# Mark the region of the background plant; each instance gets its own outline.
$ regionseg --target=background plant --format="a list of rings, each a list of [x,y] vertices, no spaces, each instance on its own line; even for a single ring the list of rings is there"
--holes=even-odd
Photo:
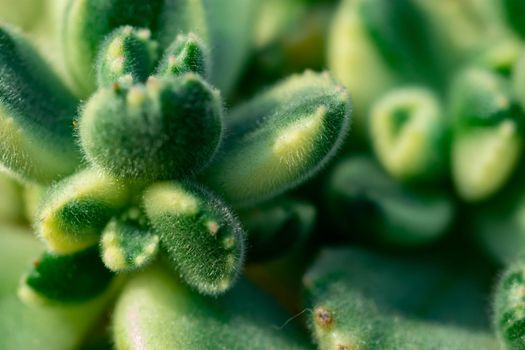
[[[3,223],[31,224],[45,244],[45,251],[27,235],[27,229],[2,227],[5,265],[14,267],[1,273],[8,282],[0,303],[10,314],[0,325],[2,348],[70,348],[81,343],[86,348],[231,348],[412,349],[525,349],[523,338],[523,116],[523,22],[520,2],[387,0],[308,1],[148,1],[63,1],[22,12],[7,4],[3,16],[24,29],[24,35],[6,25],[1,33],[2,94],[1,159],[12,179],[2,179],[0,209]],[[346,137],[350,96],[352,100],[351,137]],[[23,300],[40,306],[25,306],[13,295],[18,287]],[[72,330],[54,334],[52,329],[71,323]],[[30,267],[29,259],[40,254],[39,262]],[[30,46],[35,45],[45,58],[41,60]],[[331,73],[303,72],[307,67]]]

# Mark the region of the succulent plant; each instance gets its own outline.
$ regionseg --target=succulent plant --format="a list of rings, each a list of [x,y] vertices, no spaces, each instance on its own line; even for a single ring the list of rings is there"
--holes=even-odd
[[[47,186],[35,214],[33,225],[38,236],[45,243],[45,250],[21,282],[18,293],[26,303],[44,305],[75,305],[102,299],[119,283],[114,274],[125,276],[134,271],[143,270],[129,287],[133,296],[133,283],[159,284],[151,292],[165,294],[173,287],[189,297],[184,307],[203,309],[201,298],[192,294],[219,295],[231,288],[242,270],[246,253],[246,234],[235,212],[242,206],[247,214],[255,203],[277,196],[309,179],[335,154],[346,135],[349,123],[349,94],[327,74],[308,71],[289,78],[228,112],[220,92],[212,84],[226,87],[230,78],[213,72],[224,64],[216,56],[220,46],[208,30],[215,25],[204,12],[204,5],[198,1],[176,2],[166,1],[134,2],[88,0],[67,2],[63,14],[63,53],[75,89],[68,87],[18,30],[5,25],[0,29],[0,105],[2,109],[0,150],[2,167],[23,183]],[[116,345],[120,348],[144,348],[128,332],[126,320],[129,307],[148,307],[142,299],[135,301],[125,293],[114,320]],[[308,232],[310,214],[281,219],[270,212],[267,219],[276,222],[276,228],[254,236],[250,242],[274,243],[280,226],[287,225],[298,232]],[[156,279],[160,268],[144,268],[151,263],[166,266],[192,288],[191,292]],[[144,328],[149,349],[176,340],[149,333],[146,318]],[[250,326],[246,330],[260,338],[260,348],[268,348],[263,330]],[[230,348],[250,335],[243,335],[224,344]],[[191,346],[191,337],[179,346]],[[274,347],[278,347],[280,335],[276,334]],[[155,315],[156,322],[163,322],[161,315]],[[218,333],[234,331],[218,328]],[[205,317],[204,326],[212,320]]]
[[[0,349],[128,349],[303,349],[342,350],[525,349],[524,306],[525,213],[524,209],[525,27],[520,0],[332,0],[125,0],[0,0],[0,279]]]

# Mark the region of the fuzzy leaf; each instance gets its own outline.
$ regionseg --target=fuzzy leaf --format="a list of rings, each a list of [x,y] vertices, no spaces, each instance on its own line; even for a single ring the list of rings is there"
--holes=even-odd
[[[176,1],[154,0],[147,1],[137,0],[69,0],[64,15],[64,25],[62,30],[64,54],[67,59],[68,67],[79,88],[84,95],[89,95],[95,88],[95,79],[93,68],[99,49],[107,35],[111,33],[116,28],[127,25],[139,28],[145,28],[152,31],[152,38],[158,41],[161,49],[166,48],[180,31],[186,32],[193,31],[205,38],[206,32],[206,24],[201,0],[186,0]]]
[[[504,349],[511,350],[520,350],[525,348],[525,316],[523,312],[525,308],[525,269],[522,261],[518,261],[509,267],[501,277],[498,283],[495,294],[494,311],[494,325]]]
[[[472,290],[470,286],[463,284],[464,275],[455,280],[439,267],[415,260],[387,258],[358,250],[340,248],[324,250],[317,261],[304,278],[310,305],[313,311],[309,321],[320,350],[340,349],[431,350],[443,349],[458,350],[497,349],[496,342],[486,329],[477,329],[460,321],[462,312],[474,313],[471,319],[478,322],[484,309],[477,301],[483,299],[479,290]],[[448,314],[442,314],[443,310],[448,310]]]
[[[157,254],[159,238],[151,229],[144,214],[142,214],[138,208],[132,208],[123,214],[118,218],[113,218],[106,227],[103,232],[101,241],[102,259],[107,268],[113,271],[128,271],[141,268],[152,262]]]
[[[374,150],[382,164],[390,174],[401,180],[423,180],[439,178],[444,172],[447,160],[447,123],[439,101],[431,90],[415,87],[411,88],[396,89],[379,99],[373,107],[370,116],[370,130],[372,143]]]
[[[79,163],[80,157],[73,135],[73,119],[76,113],[76,100],[59,79],[49,68],[40,56],[20,34],[3,26],[0,29],[0,167],[15,176],[24,180],[48,183],[73,172]]]
[[[99,90],[88,102],[84,108],[79,127],[81,144],[88,160],[116,177],[150,181],[158,179],[174,179],[191,175],[205,167],[214,155],[222,136],[222,109],[219,93],[192,72],[178,77],[150,78],[146,85],[120,86],[119,84]]]
[[[193,72],[205,78],[209,77],[210,69],[210,60],[207,47],[197,35],[191,33],[187,35],[178,35],[174,42],[166,49],[164,55],[159,64],[157,71],[157,75],[180,75],[184,73]]]
[[[267,297],[244,281],[240,282],[230,293],[215,299],[203,297],[191,291],[174,277],[159,269],[150,269],[141,273],[127,285],[116,307],[113,328],[115,344],[118,350],[192,349],[218,349],[239,350],[248,348],[253,350],[282,349],[306,349],[310,348],[292,323],[281,329],[277,328],[290,317],[284,313]]]
[[[26,302],[30,304],[45,304],[49,302],[70,303],[77,303],[92,299],[98,296],[105,291],[111,281],[113,275],[102,263],[99,256],[98,247],[94,246],[85,250],[74,253],[70,255],[55,255],[47,252],[43,254],[41,258],[34,262],[33,267],[29,273],[24,277],[19,292],[19,296]]]
[[[100,173],[96,170],[89,169],[67,178],[53,186],[42,201],[37,216],[36,229],[38,234],[44,241],[49,251],[61,254],[71,253],[89,247],[97,242],[104,227],[114,214],[118,213],[126,203],[128,198],[128,192],[126,186],[111,178]]]
[[[151,40],[151,33],[149,29],[142,29],[125,26],[112,32],[101,46],[97,61],[97,80],[98,86],[106,86],[119,81],[129,83],[135,83],[144,82],[151,74],[158,59],[158,45],[155,41]]]
[[[182,184],[173,182],[155,183],[145,191],[144,198],[144,204],[145,210],[155,230],[160,236],[160,246],[173,267],[188,284],[202,293],[214,295],[222,293],[231,287],[238,276],[244,261],[244,244],[245,234],[236,219],[224,203],[210,193],[189,184]]]
[[[78,347],[104,311],[108,301],[107,295],[95,299],[81,304],[69,305],[56,304],[34,307],[23,304],[18,298],[16,294],[21,274],[30,266],[31,260],[41,252],[41,244],[32,237],[31,233],[24,230],[4,226],[0,228],[0,289],[0,309],[3,315],[0,319],[0,348],[7,350],[29,349],[34,350],[69,350]]]
[[[291,77],[233,111],[225,119],[225,133],[227,137],[217,157],[204,174],[203,181],[227,200],[237,205],[253,202],[274,196],[305,181],[323,167],[339,148],[348,130],[349,118],[349,94],[333,81],[329,75],[306,72],[305,74]]]
[[[513,96],[508,82],[490,71],[479,69],[470,69],[459,75],[452,86],[451,97],[451,113],[454,120],[454,132],[452,146],[452,163],[453,177],[458,191],[462,198],[469,201],[476,201],[484,199],[497,192],[507,180],[514,169],[522,152],[523,144],[522,132],[525,115],[518,105]]]

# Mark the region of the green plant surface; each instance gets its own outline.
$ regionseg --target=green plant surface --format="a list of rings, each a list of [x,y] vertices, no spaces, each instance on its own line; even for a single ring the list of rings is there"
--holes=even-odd
[[[340,228],[341,232],[349,236],[357,236],[362,235],[366,239],[389,245],[404,247],[415,247],[429,244],[444,235],[452,223],[454,215],[454,205],[451,199],[444,194],[433,191],[422,191],[402,185],[384,173],[373,159],[365,155],[349,156],[339,162],[327,179],[325,194],[325,205],[329,211],[328,215],[336,226]]]
[[[423,262],[419,259],[417,264],[409,258],[391,258],[357,249],[340,247],[323,250],[313,266],[304,277],[304,284],[312,312],[309,318],[314,338],[320,349],[458,349],[497,349],[496,341],[483,322],[489,316],[483,314],[486,309],[479,301],[483,299],[482,291],[474,280],[469,280],[468,273],[454,272],[441,266]]]
[[[164,271],[155,267],[140,273],[126,286],[115,310],[115,321],[113,329],[116,348],[133,350],[164,349],[247,349],[275,350],[282,349],[310,349],[308,342],[293,322],[286,323],[289,316],[274,305],[273,301],[245,281],[241,281],[227,294],[216,299],[208,299],[191,292],[175,278]]]
[[[22,349],[51,350],[71,349],[81,344],[88,332],[101,315],[108,302],[108,296],[104,295],[88,302],[74,305],[48,305],[39,307],[29,306],[21,302],[16,294],[20,278],[27,267],[31,265],[33,257],[42,251],[42,247],[31,235],[27,230],[2,224],[0,228],[0,256],[2,283],[0,283],[0,309],[3,315],[0,319],[0,348],[8,350]]]

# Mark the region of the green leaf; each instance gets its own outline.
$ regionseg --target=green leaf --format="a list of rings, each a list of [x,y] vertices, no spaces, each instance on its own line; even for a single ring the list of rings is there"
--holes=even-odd
[[[152,230],[144,214],[137,208],[131,208],[119,217],[111,220],[104,230],[102,236],[101,241],[102,259],[107,268],[115,272],[124,271],[132,271],[143,267],[150,263],[157,256],[159,237]]]
[[[440,102],[432,91],[424,88],[413,87],[396,89],[382,97],[374,104],[370,116],[370,135],[374,150],[382,164],[391,175],[401,180],[425,180],[439,178],[444,172],[447,161],[447,131],[448,123],[442,110]]]
[[[454,131],[452,145],[452,166],[453,178],[457,189],[462,198],[469,201],[477,201],[485,199],[498,191],[507,180],[514,169],[522,152],[523,144],[523,138],[521,134],[523,130],[524,115],[513,96],[509,83],[494,73],[487,70],[473,68],[465,71],[456,78],[451,89],[450,98],[450,112],[454,121]]]
[[[422,80],[431,84],[436,84],[443,79],[442,62],[438,60],[441,56],[434,44],[434,39],[426,18],[418,5],[411,0],[400,1],[380,0],[355,0],[357,10],[362,19],[365,31],[384,61],[392,71],[406,79],[420,81]]]
[[[292,323],[280,328],[289,317],[276,306],[273,301],[245,282],[240,283],[226,295],[213,299],[203,297],[191,291],[175,278],[159,269],[150,269],[141,273],[128,283],[116,307],[113,326],[114,337],[116,348],[120,350],[193,349],[220,349],[239,350],[248,348],[253,350],[282,349],[310,349],[301,333],[299,333]]]
[[[365,1],[343,0],[340,4],[335,14],[328,41],[328,65],[335,78],[342,82],[352,94],[353,112],[353,120],[352,129],[363,136],[367,128],[367,116],[371,105],[376,98],[397,84],[398,78],[381,56],[379,51],[374,42],[370,40],[364,20],[359,11],[359,5]]]
[[[525,317],[524,313],[525,305],[525,269],[522,261],[518,261],[509,267],[500,278],[495,291],[494,310],[494,322],[495,328],[504,348],[508,350],[520,350],[525,348]]]
[[[17,32],[2,25],[0,29],[0,97],[0,166],[9,173],[23,180],[47,183],[72,173],[79,164],[80,157],[73,135],[73,119],[76,113],[76,99],[27,41]]]
[[[173,267],[188,284],[203,294],[216,295],[224,292],[231,287],[238,276],[243,265],[245,248],[244,241],[245,235],[237,220],[223,202],[210,193],[194,185],[171,182],[155,183],[145,191],[144,198],[145,211],[155,230],[160,236],[160,247]]]
[[[348,131],[349,117],[349,96],[347,91],[335,83],[329,75],[310,72],[289,78],[231,112],[225,119],[225,141],[215,160],[208,168],[203,176],[203,181],[224,198],[235,205],[251,203],[274,196],[300,184],[320,170],[337,151]]]
[[[440,238],[446,231],[452,222],[454,214],[454,208],[451,200],[445,195],[431,192],[427,193],[406,187],[400,184],[380,170],[376,163],[366,156],[353,156],[339,162],[329,176],[325,196],[325,202],[333,223],[341,229],[342,233],[350,237],[362,235],[388,245],[412,247],[431,243]]]
[[[93,72],[93,67],[100,48],[106,37],[116,28],[127,25],[139,28],[149,29],[152,33],[152,38],[158,41],[161,49],[165,49],[172,41],[179,32],[194,32],[206,39],[207,27],[204,12],[201,0],[184,0],[176,1],[154,0],[147,1],[137,0],[69,0],[64,15],[62,32],[64,51],[68,67],[80,91],[87,96],[95,89],[95,76]]]
[[[441,266],[414,259],[400,259],[390,258],[354,249],[343,248],[325,249],[303,280],[308,294],[309,304],[313,311],[310,317],[310,325],[320,349],[367,349],[404,350],[408,349],[427,350],[447,349],[455,350],[497,349],[496,342],[487,329],[474,326],[471,322],[479,322],[483,317],[484,307],[478,303],[484,298],[479,289],[471,289],[477,285],[465,284],[466,275],[455,276]],[[469,323],[460,319],[466,311]]]
[[[93,299],[100,295],[106,290],[110,283],[113,275],[102,263],[99,256],[98,247],[94,246],[85,250],[74,253],[70,255],[56,255],[46,252],[37,260],[33,263],[33,267],[29,273],[24,277],[19,290],[19,296],[26,302],[30,304],[45,304],[50,302],[67,303],[79,303]]]
[[[97,55],[107,35],[120,26],[128,25],[140,28],[155,29],[158,25],[158,20],[163,7],[164,0],[139,1],[135,0],[69,0],[64,12],[62,35],[63,39],[64,54],[68,68],[80,91],[85,95],[89,95],[95,88],[95,75],[93,69]]]
[[[222,135],[222,107],[219,93],[194,73],[187,73],[178,77],[150,78],[147,83],[128,86],[117,85],[101,89],[93,95],[84,107],[80,121],[79,130],[81,144],[88,160],[108,173],[120,178],[150,181],[160,179],[176,179],[195,174],[209,163],[219,145]]]
[[[241,72],[250,49],[251,48],[259,0],[202,0],[208,26],[209,47],[212,48],[211,53],[213,68],[211,74],[210,81],[227,96],[231,91],[238,77]],[[233,13],[235,18],[232,18]]]
[[[3,315],[0,319],[0,348],[7,350],[29,349],[36,350],[67,350],[78,347],[94,324],[101,316],[108,302],[108,296],[106,295],[85,303],[73,305],[49,305],[38,307],[31,307],[22,303],[17,296],[17,290],[20,278],[30,264],[32,259],[41,252],[41,246],[38,241],[33,238],[30,232],[5,226],[1,226],[0,231],[0,277],[2,281],[0,285],[0,309]]]
[[[87,248],[97,242],[103,229],[114,214],[118,213],[127,203],[128,197],[128,190],[125,185],[112,178],[102,174],[98,170],[89,169],[78,173],[71,177],[67,178],[50,188],[40,204],[35,225],[38,234],[44,241],[49,251],[59,254],[72,253]]]
[[[165,51],[164,55],[159,64],[157,71],[157,75],[180,75],[184,73],[193,72],[205,78],[209,77],[210,69],[210,61],[208,49],[203,42],[197,35],[191,33],[187,35],[179,34],[173,42]]]
[[[158,45],[155,41],[151,40],[151,33],[149,29],[134,28],[130,26],[125,26],[115,30],[110,34],[102,45],[97,60],[97,80],[98,86],[106,86],[119,81],[123,83],[135,83],[144,82],[151,74],[158,59]]]

